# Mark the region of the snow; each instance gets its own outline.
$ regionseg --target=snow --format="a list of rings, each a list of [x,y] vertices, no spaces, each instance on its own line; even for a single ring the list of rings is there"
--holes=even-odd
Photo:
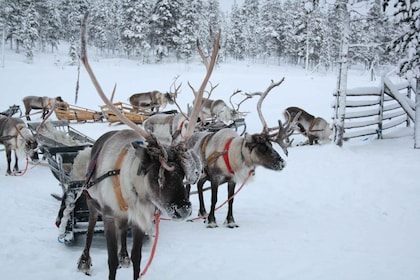
[[[235,198],[234,215],[239,228],[230,229],[223,226],[227,206],[216,212],[219,228],[209,229],[201,222],[180,222],[162,221],[156,255],[144,279],[274,279],[303,280],[307,279],[340,280],[370,279],[391,280],[417,280],[420,276],[420,185],[418,177],[420,150],[413,149],[413,128],[399,127],[385,134],[383,141],[370,137],[346,141],[341,148],[333,144],[290,147],[285,170],[278,172],[257,168],[255,176]],[[24,176],[4,176],[7,167],[3,150],[0,154],[0,268],[1,279],[104,279],[108,276],[106,244],[103,235],[96,234],[92,248],[93,271],[90,277],[77,271],[77,261],[82,252],[84,236],[80,235],[73,247],[57,243],[58,231],[54,224],[59,204],[50,194],[60,193],[61,189],[45,162],[39,165],[30,164]],[[229,62],[215,68],[211,81],[218,85],[212,96],[226,98],[237,89],[249,92],[264,91],[271,82],[285,77],[283,84],[272,90],[263,105],[268,124],[274,126],[282,116],[282,110],[289,106],[298,106],[317,116],[330,120],[334,90],[337,84],[335,73],[306,73],[302,68]],[[110,96],[115,82],[117,89],[114,100],[126,102],[131,93],[155,89],[168,90],[175,76],[182,85],[179,101],[185,109],[193,98],[187,82],[198,88],[204,76],[204,67],[201,63],[144,65],[122,59],[105,59],[96,57],[94,51],[89,52],[91,64],[105,92]],[[2,87],[2,111],[16,103],[23,109],[22,98],[27,95],[61,96],[74,105],[77,67],[66,66],[66,56],[35,54],[33,65],[24,63],[24,57],[6,50],[5,65],[0,71],[0,83]],[[76,105],[97,110],[103,103],[98,97],[83,68],[81,68],[78,101]],[[76,129],[94,138],[111,129],[122,129],[126,126],[104,123],[71,124]],[[248,133],[260,132],[261,127],[256,110],[256,100],[247,100],[241,109],[249,112],[246,119]],[[368,76],[356,71],[349,71],[348,87],[378,85],[368,81]],[[132,279],[132,268],[118,270],[117,279]],[[152,244],[144,245],[142,267],[148,261]],[[198,213],[198,197],[192,195],[193,217]],[[226,186],[221,186],[219,193],[219,205],[226,197]],[[205,192],[208,207],[210,202],[209,193]],[[32,121],[39,121],[40,115],[34,115]],[[303,139],[296,136],[297,143]],[[22,159],[20,166],[26,165]]]

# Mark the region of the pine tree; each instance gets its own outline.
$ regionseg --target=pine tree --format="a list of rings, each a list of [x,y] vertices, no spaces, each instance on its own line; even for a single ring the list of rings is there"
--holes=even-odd
[[[284,42],[285,50],[285,56],[289,63],[296,64],[302,64],[305,52],[305,31],[306,27],[305,20],[305,13],[304,4],[302,1],[286,0],[283,7],[285,11],[289,11],[285,16],[285,23],[284,30],[285,38]]]
[[[408,80],[415,79],[416,81],[416,97],[415,120],[415,139],[414,148],[419,149],[420,147],[420,35],[420,2],[416,0],[394,0],[394,7],[396,11],[394,15],[400,25],[404,27],[402,34],[395,38],[391,46],[392,49],[403,56],[399,63],[399,72],[403,75],[407,76]],[[384,6],[385,8],[389,1],[384,1]]]
[[[150,1],[144,0],[139,1],[133,0],[123,0],[122,5],[122,11],[123,23],[121,35],[124,51],[128,57],[132,56],[141,57],[143,61],[146,61],[148,56],[148,52],[151,47],[149,43],[149,35],[151,31],[149,24],[150,18],[149,16],[152,8]]]
[[[83,0],[64,0],[61,6],[61,11],[63,27],[65,31],[63,35],[67,39],[70,44],[69,49],[70,65],[76,65],[79,59],[80,45],[80,28],[82,20],[84,15],[88,10],[87,3]]]
[[[240,10],[235,0],[232,8],[230,18],[229,28],[227,28],[226,43],[226,48],[229,54],[235,59],[241,60],[245,58],[245,43],[243,29],[243,24]]]
[[[244,36],[245,42],[244,41],[245,49],[245,55],[250,58],[255,58],[259,52],[260,33],[259,18],[260,13],[259,12],[259,0],[245,0],[242,9],[241,17],[242,19]]]
[[[159,61],[168,56],[172,53],[172,54],[176,53],[177,49],[177,43],[179,40],[180,32],[179,25],[178,25],[181,14],[182,0],[158,0],[156,4],[152,13],[151,27],[153,31],[151,37],[152,43],[155,49],[155,55],[158,60]]]
[[[264,57],[270,58],[271,57],[275,57],[279,58],[283,55],[284,47],[283,43],[284,37],[284,32],[283,28],[285,24],[284,14],[283,7],[281,1],[277,0],[265,0],[262,5],[261,10],[260,20],[261,30],[261,40],[260,38],[261,52]]]
[[[34,53],[34,49],[39,38],[38,30],[39,26],[39,17],[38,13],[35,8],[35,4],[33,2],[29,2],[25,8],[23,12],[23,17],[21,33],[21,37],[24,49],[25,49],[25,54],[27,62],[30,63],[33,61]]]

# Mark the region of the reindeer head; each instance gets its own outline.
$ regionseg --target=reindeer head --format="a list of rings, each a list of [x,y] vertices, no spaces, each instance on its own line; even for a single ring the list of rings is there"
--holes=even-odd
[[[244,140],[245,142],[245,147],[249,149],[250,155],[252,160],[256,165],[260,165],[268,169],[275,170],[282,170],[286,165],[286,163],[272,146],[271,140],[265,132],[260,134],[245,134]]]
[[[136,141],[131,143],[136,155],[140,160],[140,162],[137,173],[138,176],[144,176],[144,181],[143,186],[148,186],[148,196],[159,209],[173,219],[186,219],[191,213],[191,204],[189,200],[183,183],[183,179],[185,175],[185,171],[181,163],[180,154],[171,147],[162,145],[152,137],[147,140],[147,144],[142,141]]]

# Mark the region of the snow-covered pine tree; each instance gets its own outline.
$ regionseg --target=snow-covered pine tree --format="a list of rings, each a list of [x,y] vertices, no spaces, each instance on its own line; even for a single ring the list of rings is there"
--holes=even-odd
[[[303,1],[286,0],[283,6],[285,11],[288,11],[285,16],[286,16],[284,31],[285,37],[284,41],[285,51],[285,55],[288,63],[298,65],[302,65],[305,52],[305,22],[306,14]]]
[[[24,3],[23,19],[22,24],[21,35],[23,46],[25,50],[25,55],[27,63],[32,63],[34,55],[34,49],[39,39],[38,29],[39,27],[39,16],[35,6],[34,2],[28,1],[22,1],[27,3]]]
[[[398,24],[402,26],[403,30],[402,34],[395,38],[391,46],[397,53],[402,54],[403,58],[399,62],[399,72],[410,80],[416,80],[416,97],[415,120],[415,133],[414,148],[419,149],[420,147],[420,35],[420,1],[416,0],[385,0],[384,5],[385,9],[389,4],[393,4],[395,11],[394,15]]]
[[[75,65],[79,62],[80,42],[80,28],[82,19],[84,15],[88,9],[88,4],[83,0],[63,0],[62,6],[60,6],[62,18],[63,28],[63,34],[67,40],[70,44],[68,53],[70,58],[69,65]]]
[[[149,42],[150,38],[149,38],[151,31],[149,21],[152,8],[150,1],[144,0],[122,0],[121,13],[123,21],[123,25],[121,27],[121,39],[125,54],[129,57],[134,56],[141,57],[143,62],[147,61],[149,51],[151,47]]]
[[[155,55],[158,61],[170,55],[170,53],[175,54],[177,50],[177,41],[179,41],[180,32],[178,24],[181,13],[181,8],[183,4],[182,0],[158,0],[156,3],[152,13],[151,24],[151,28],[154,32],[151,32],[151,38],[152,44],[155,49]]]
[[[241,11],[235,0],[231,10],[229,26],[226,33],[226,48],[228,53],[233,56],[234,59],[241,60],[245,58],[245,43],[243,29],[243,23],[241,15]]]
[[[284,50],[283,42],[284,38],[284,34],[283,27],[285,24],[284,13],[282,3],[280,0],[265,0],[262,4],[260,12],[261,38],[260,40],[261,52],[264,58],[276,58],[279,63]]]
[[[246,57],[253,59],[259,54],[260,50],[259,46],[260,40],[260,32],[261,26],[259,25],[260,21],[259,16],[260,16],[259,9],[259,0],[245,0],[242,7],[242,11],[241,15],[243,24],[243,26],[245,53]]]

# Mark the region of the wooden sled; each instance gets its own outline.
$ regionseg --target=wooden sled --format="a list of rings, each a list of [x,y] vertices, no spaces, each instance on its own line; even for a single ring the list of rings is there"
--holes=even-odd
[[[112,104],[126,117],[133,122],[137,124],[141,124],[147,119],[148,119],[151,114],[150,112],[135,110],[130,104],[128,104],[121,102],[117,102]],[[100,106],[100,107],[102,111],[103,115],[110,124],[115,123],[120,123],[121,121],[117,115],[106,105],[105,105]]]
[[[61,107],[55,109],[55,113],[58,119],[61,120],[73,121],[82,122],[92,121],[94,122],[99,121],[103,121],[103,114],[100,112],[72,105],[69,105],[67,108]]]

